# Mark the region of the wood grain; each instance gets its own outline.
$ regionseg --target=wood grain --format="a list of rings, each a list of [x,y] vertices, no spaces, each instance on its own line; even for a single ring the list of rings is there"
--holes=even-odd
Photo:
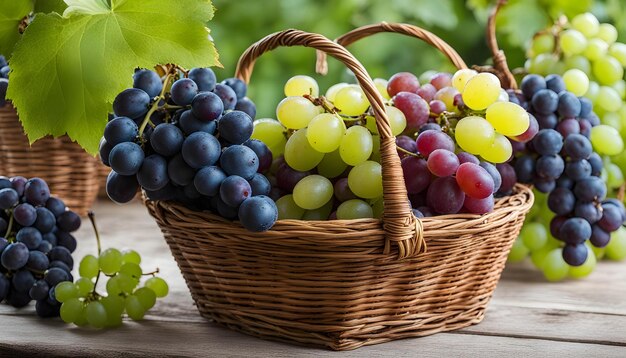
[[[97,357],[295,357],[327,357],[340,355],[346,357],[526,357],[531,356],[604,357],[625,357],[626,351],[626,263],[602,262],[588,280],[547,283],[528,265],[514,265],[506,269],[482,323],[462,330],[416,339],[407,339],[363,348],[353,351],[338,353],[261,340],[231,331],[207,321],[198,314],[182,277],[156,225],[138,202],[123,207],[104,201],[97,203],[96,212],[104,247],[133,248],[142,254],[144,269],[159,268],[170,285],[170,295],[158,303],[142,322],[127,321],[122,328],[111,330],[96,330],[72,327],[57,320],[37,319],[32,306],[19,310],[0,304],[0,357],[92,356]],[[75,257],[95,252],[95,240],[89,224],[85,223],[78,234],[79,244]]]

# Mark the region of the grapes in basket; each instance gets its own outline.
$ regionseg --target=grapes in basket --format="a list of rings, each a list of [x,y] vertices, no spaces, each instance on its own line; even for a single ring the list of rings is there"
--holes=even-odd
[[[149,200],[176,200],[195,210],[210,210],[228,219],[238,219],[245,228],[252,231],[265,231],[272,227],[277,218],[277,207],[269,197],[271,185],[263,173],[268,170],[272,160],[272,153],[263,142],[250,139],[257,107],[246,96],[247,85],[239,79],[231,78],[218,83],[212,70],[208,68],[195,68],[185,72],[171,65],[163,77],[150,70],[138,70],[134,75],[134,85],[117,96],[113,104],[114,115],[105,128],[100,147],[100,156],[103,163],[112,169],[106,184],[107,193],[112,200],[121,203],[131,201],[141,186]]]
[[[514,171],[508,163],[513,151],[511,141],[527,142],[537,133],[537,124],[520,105],[510,101],[495,75],[465,69],[453,74],[438,73],[422,85],[414,74],[403,72],[392,76],[389,80],[375,79],[376,86],[384,98],[392,132],[397,138],[397,148],[400,156],[410,203],[418,217],[465,212],[482,214],[493,210],[495,195],[510,193],[516,180]],[[340,82],[327,89],[325,96],[319,96],[319,86],[313,78],[306,76],[295,76],[286,83],[284,99],[276,106],[277,119],[256,119],[252,137],[265,142],[276,158],[272,166],[270,181],[277,183],[271,194],[276,201],[279,219],[301,219],[310,220],[380,218],[383,210],[380,141],[377,125],[368,101],[360,86]]]
[[[525,154],[516,159],[516,168],[520,181],[534,183],[537,190],[549,195],[537,194],[537,202],[512,250],[511,260],[518,261],[530,254],[533,263],[551,280],[560,280],[569,277],[577,278],[589,275],[599,258],[623,259],[626,255],[626,231],[622,226],[626,217],[622,200],[615,198],[624,184],[625,161],[622,120],[626,112],[623,100],[624,83],[623,78],[625,45],[616,41],[617,33],[612,24],[600,24],[592,14],[586,13],[574,17],[571,22],[561,22],[535,36],[528,50],[527,70],[535,74],[524,77],[521,83],[522,94],[517,97],[537,118],[542,139],[528,146]]]
[[[0,177],[0,299],[15,307],[24,307],[34,300],[37,314],[43,317],[58,316],[60,306],[54,295],[54,288],[57,283],[73,279],[71,272],[74,264],[72,253],[78,244],[72,233],[80,227],[82,221],[77,214],[67,209],[62,200],[51,195],[47,183],[38,177],[29,179],[17,176],[12,178]]]

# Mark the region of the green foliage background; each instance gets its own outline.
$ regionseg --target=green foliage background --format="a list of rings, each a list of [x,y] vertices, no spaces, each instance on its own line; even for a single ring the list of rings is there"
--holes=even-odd
[[[320,33],[330,38],[334,38],[356,27],[381,21],[410,23],[430,30],[452,45],[468,64],[484,64],[490,62],[485,40],[485,27],[489,8],[494,5],[494,0],[340,0],[237,0],[213,0],[217,12],[211,23],[212,34],[224,68],[216,70],[220,79],[233,75],[238,57],[249,45],[268,34],[288,28],[293,28]],[[498,17],[498,37],[500,46],[504,49],[511,67],[521,67],[524,61],[523,47],[535,32],[545,27],[562,14],[569,16],[590,10],[603,22],[611,22],[619,29],[621,41],[626,40],[626,5],[623,0],[509,0]],[[309,74],[319,81],[322,92],[333,83],[351,79],[343,66],[334,60],[329,63],[329,74],[325,77],[314,74],[315,53],[312,49],[293,48],[277,50],[262,57],[256,65],[250,86],[250,95],[257,104],[260,117],[274,117],[274,109],[282,94],[282,86],[288,78],[296,74]],[[428,70],[453,70],[451,64],[435,49],[415,39],[395,34],[378,34],[354,44],[349,48],[365,66],[373,77],[387,78],[399,71],[410,71],[418,74]]]

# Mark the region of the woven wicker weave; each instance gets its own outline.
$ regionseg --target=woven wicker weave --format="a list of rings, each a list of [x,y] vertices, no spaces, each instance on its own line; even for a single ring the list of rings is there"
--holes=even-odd
[[[46,137],[35,142],[31,146],[24,132],[15,110],[10,104],[0,108],[0,175],[9,176],[39,177],[46,180],[53,194],[64,200],[69,207],[80,215],[85,215],[92,206],[97,196],[99,184],[97,173],[97,160],[86,152],[66,136],[55,138]]]
[[[180,268],[201,314],[232,329],[263,338],[346,350],[402,338],[421,336],[464,327],[481,321],[486,306],[498,281],[510,248],[533,201],[532,191],[518,185],[513,196],[497,200],[495,211],[482,216],[467,214],[442,216],[418,220],[410,213],[399,161],[381,98],[361,64],[342,47],[319,35],[293,30],[288,30],[268,36],[250,47],[240,58],[236,75],[248,82],[257,56],[280,46],[306,46],[321,50],[340,60],[354,72],[371,103],[377,119],[381,140],[385,208],[383,221],[372,219],[321,221],[279,220],[269,232],[253,233],[234,223],[207,212],[195,212],[172,202],[146,201],[146,206],[159,225]]]

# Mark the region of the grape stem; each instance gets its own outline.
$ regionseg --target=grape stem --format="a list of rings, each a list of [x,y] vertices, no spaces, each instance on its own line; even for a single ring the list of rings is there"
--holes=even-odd
[[[142,276],[154,276],[159,273],[160,273],[160,269],[157,267],[154,271],[146,273],[142,273]]]
[[[97,251],[99,257],[101,253],[101,242],[98,229],[97,228],[95,220],[95,215],[93,211],[89,211],[88,214],[91,223],[94,230],[97,244]],[[97,295],[96,289],[98,284],[98,282],[102,272],[101,269],[98,269],[98,274],[97,274],[92,293],[93,297]]]
[[[165,97],[165,93],[170,81],[173,76],[173,72],[178,68],[174,66],[169,69],[169,70],[164,79],[163,86],[161,93],[154,100],[154,102],[150,109],[146,114],[142,123],[139,129],[139,137],[142,144],[145,139],[143,137],[143,133],[148,123],[152,123],[150,119],[151,115],[159,108],[159,104],[162,99],[163,101]]]
[[[8,226],[5,233],[5,237],[8,241],[11,234],[14,218],[13,212],[14,211],[10,210],[9,221]]]
[[[306,94],[302,96],[304,97],[313,103],[314,105],[323,107],[325,111],[330,113],[337,114],[341,111],[336,107],[329,101],[323,96],[318,97],[316,98],[309,94]]]
[[[423,155],[416,153],[411,152],[397,145],[396,146],[397,150],[406,154],[412,156],[423,159],[425,159],[425,157]]]

